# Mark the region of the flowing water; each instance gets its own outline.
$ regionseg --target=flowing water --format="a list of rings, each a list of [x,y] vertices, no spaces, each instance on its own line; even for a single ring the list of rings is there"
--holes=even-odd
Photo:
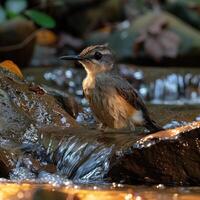
[[[34,135],[34,127],[30,127],[20,142],[23,144],[16,143],[5,137],[0,138],[0,147],[7,156],[7,165],[15,166],[9,173],[9,178],[12,182],[2,178],[0,186],[0,199],[55,199],[59,196],[59,199],[121,199],[129,200],[164,199],[171,199],[175,200],[184,199],[193,200],[200,199],[200,187],[166,187],[161,184],[153,186],[133,186],[120,184],[114,183],[111,185],[103,181],[99,181],[108,168],[109,160],[105,160],[105,157],[109,159],[114,147],[110,147],[104,148],[99,145],[99,141],[89,146],[90,140],[94,142],[95,132],[93,137],[82,135],[80,140],[72,136],[68,137],[60,137],[58,133],[55,137],[47,137],[44,135],[40,135],[43,141],[42,145],[37,143],[38,135]],[[200,109],[195,104],[200,103],[200,71],[198,74],[195,69],[189,72],[178,69],[173,69],[164,72],[159,69],[152,69],[125,67],[122,64],[119,68],[120,74],[133,83],[140,93],[150,104],[150,108],[154,117],[166,128],[176,127],[186,124],[191,121],[200,119]],[[95,124],[95,121],[88,106],[87,102],[83,96],[81,86],[81,82],[84,76],[84,72],[77,69],[67,68],[69,69],[60,68],[45,71],[40,79],[31,72],[27,72],[28,79],[40,82],[49,86],[53,86],[61,90],[67,89],[67,92],[74,95],[77,101],[84,107],[83,111],[78,114],[76,121],[82,125]],[[116,143],[119,149],[138,139],[136,135],[134,139],[126,141],[122,135],[116,139]],[[113,138],[108,136],[104,138],[100,138],[104,144]],[[52,160],[57,162],[56,167],[52,165]],[[165,112],[166,110],[171,111],[171,115]],[[4,167],[4,163],[0,164],[1,168]],[[8,151],[12,147],[12,154]],[[91,177],[95,178],[91,183]],[[52,195],[50,198],[47,193]],[[36,158],[32,154],[36,154]],[[74,174],[75,169],[78,169]],[[160,112],[158,114],[158,107]]]

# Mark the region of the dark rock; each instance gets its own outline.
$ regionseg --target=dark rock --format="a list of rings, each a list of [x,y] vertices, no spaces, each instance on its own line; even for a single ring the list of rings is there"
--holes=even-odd
[[[3,60],[12,60],[18,65],[22,67],[27,67],[32,56],[35,44],[35,35],[34,31],[36,31],[36,28],[32,22],[28,20],[20,18],[16,18],[12,20],[11,19],[8,23],[7,21],[3,24],[1,24],[0,31],[0,59]]]
[[[40,130],[42,134],[41,136],[43,145],[47,147],[44,147],[52,150],[48,151],[48,156],[57,166],[59,173],[76,182],[92,183],[97,182],[119,182],[127,184],[155,184],[160,183],[170,185],[200,185],[200,128],[200,122],[195,122],[192,124],[175,129],[171,129],[146,136],[123,133],[105,133],[80,129],[74,129],[66,131],[53,129],[49,130]]]
[[[0,177],[8,178],[9,177],[9,173],[11,170],[13,166],[13,164],[12,157],[13,157],[9,151],[2,148],[0,148]]]
[[[193,124],[186,126],[157,133],[143,138],[138,141],[124,154],[120,160],[113,165],[108,174],[108,176],[114,177],[114,181],[117,180],[124,180],[125,183],[130,183],[134,182],[143,183],[143,182],[152,184],[163,183],[169,185],[200,185],[200,147],[199,149],[200,141],[200,128],[199,130],[200,122],[194,122]],[[123,170],[120,173],[119,169]]]

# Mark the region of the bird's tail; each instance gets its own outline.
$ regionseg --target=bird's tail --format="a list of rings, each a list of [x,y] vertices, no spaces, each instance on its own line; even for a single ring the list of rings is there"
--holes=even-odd
[[[165,129],[160,126],[154,121],[150,119],[149,119],[147,120],[146,121],[146,122],[144,126],[151,132],[149,133],[154,133]]]

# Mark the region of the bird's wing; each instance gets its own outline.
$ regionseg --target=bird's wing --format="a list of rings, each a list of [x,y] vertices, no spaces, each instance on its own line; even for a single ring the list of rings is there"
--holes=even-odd
[[[138,93],[128,81],[124,79],[119,76],[113,76],[114,85],[118,94],[122,97],[130,104],[136,109],[138,110],[142,110],[144,115],[147,114],[148,114],[148,112],[144,103],[142,99]]]
[[[124,79],[119,76],[115,75],[107,76],[106,74],[102,80],[102,77],[99,81],[102,83],[100,85],[107,89],[107,91],[110,91],[110,88],[115,88],[117,93],[131,105],[137,110],[142,111],[143,116],[145,121],[144,122],[144,126],[148,129],[153,132],[163,130],[163,128],[156,124],[156,122],[150,118],[148,111],[142,99],[138,93],[128,81]]]

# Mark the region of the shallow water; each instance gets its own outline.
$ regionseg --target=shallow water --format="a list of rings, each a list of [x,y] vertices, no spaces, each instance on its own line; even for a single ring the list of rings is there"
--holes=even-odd
[[[0,184],[0,199],[7,200],[29,200],[31,199],[36,200],[40,200],[46,199],[51,200],[200,200],[200,189],[197,187],[189,187],[185,188],[181,187],[173,188],[167,188],[162,185],[152,186],[154,187],[140,186],[125,186],[114,184],[110,186],[95,186],[97,185],[89,186],[79,186],[75,185],[63,186],[51,186],[53,185],[38,183],[40,184],[30,183],[13,183],[5,182]]]

